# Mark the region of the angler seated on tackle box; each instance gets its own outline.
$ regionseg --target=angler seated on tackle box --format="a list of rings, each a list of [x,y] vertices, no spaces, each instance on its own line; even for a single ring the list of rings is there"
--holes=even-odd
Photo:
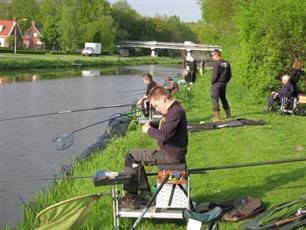
[[[154,150],[145,150],[143,149],[131,150],[126,154],[124,172],[127,175],[131,177],[129,183],[124,185],[125,195],[121,202],[120,207],[122,208],[137,209],[139,203],[146,203],[150,197],[151,193],[148,181],[144,168],[145,165],[170,164],[184,164],[187,151],[188,140],[187,121],[185,111],[177,101],[171,98],[169,91],[160,86],[155,86],[149,93],[148,98],[155,109],[163,115],[163,117],[159,123],[153,122],[147,122],[142,126],[142,131],[155,139],[157,138],[160,149]]]

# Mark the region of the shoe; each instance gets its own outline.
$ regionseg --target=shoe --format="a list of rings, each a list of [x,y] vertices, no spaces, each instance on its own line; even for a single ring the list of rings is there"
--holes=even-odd
[[[137,201],[138,204],[141,205],[147,205],[152,195],[152,193],[151,192],[146,190],[142,190],[139,195]]]
[[[231,114],[230,109],[226,109],[225,111],[226,115],[226,118],[231,118]]]
[[[213,114],[213,122],[217,122],[220,121],[220,112],[218,111],[214,111]]]
[[[135,194],[127,193],[123,198],[119,200],[119,206],[121,209],[128,210],[136,210],[140,208],[140,206],[137,202],[137,195]]]

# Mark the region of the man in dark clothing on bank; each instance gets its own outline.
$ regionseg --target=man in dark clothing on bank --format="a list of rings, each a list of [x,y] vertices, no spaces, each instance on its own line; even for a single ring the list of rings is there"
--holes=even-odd
[[[218,101],[219,103],[219,98],[220,98],[224,109],[226,113],[226,117],[229,118],[231,117],[230,107],[226,98],[226,90],[227,84],[231,78],[232,74],[231,71],[231,67],[229,63],[225,60],[221,58],[221,52],[217,49],[213,51],[212,55],[212,59],[215,61],[213,65],[212,77],[211,84],[211,98],[213,106],[213,121],[215,122],[220,120],[220,111]]]
[[[189,84],[193,84],[195,82],[197,73],[198,73],[197,67],[197,63],[195,59],[191,56],[185,61],[185,67],[186,71],[185,80],[187,85]]]
[[[120,206],[121,208],[138,209],[140,204],[146,204],[150,195],[150,188],[143,165],[171,164],[181,164],[185,163],[185,156],[187,152],[188,139],[187,122],[185,111],[176,100],[172,99],[168,91],[162,87],[156,85],[150,92],[148,96],[150,102],[154,108],[164,116],[158,123],[147,122],[142,128],[142,131],[152,137],[158,140],[158,142],[160,149],[156,150],[131,150],[126,155],[124,173],[129,176],[131,176],[129,183],[124,185],[125,195],[121,202]]]
[[[144,111],[144,114],[147,118],[149,115],[149,108],[150,106],[148,98],[147,100],[150,91],[155,85],[156,87],[156,83],[153,79],[152,75],[151,75],[147,73],[143,75],[143,81],[147,86],[146,92],[144,96],[142,97],[137,101],[137,105]]]
[[[282,83],[282,87],[280,90],[276,91],[272,91],[271,95],[268,97],[267,104],[267,108],[266,110],[267,112],[272,111],[274,110],[273,106],[274,102],[280,102],[283,97],[288,96],[288,97],[293,96],[293,92],[294,92],[293,86],[290,81],[290,77],[289,75],[285,75],[281,77]]]

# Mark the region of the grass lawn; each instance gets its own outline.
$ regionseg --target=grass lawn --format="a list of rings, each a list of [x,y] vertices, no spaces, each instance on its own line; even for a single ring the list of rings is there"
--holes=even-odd
[[[78,64],[83,67],[96,66],[109,66],[126,65],[149,64],[168,64],[181,63],[181,59],[176,59],[165,57],[152,57],[148,56],[142,57],[128,57],[108,56],[104,55],[97,57],[93,57],[77,55],[68,55],[34,54],[18,54],[0,53],[0,70],[34,69],[53,68],[59,68],[70,67],[74,64]]]
[[[237,84],[234,77],[228,86],[228,99],[232,110],[233,118],[260,119],[265,120],[267,124],[263,126],[247,126],[206,131],[189,134],[189,144],[187,158],[189,169],[230,164],[277,160],[306,156],[305,127],[306,129],[305,117],[293,116],[281,116],[274,114],[260,113],[264,108],[264,94],[261,101],[256,101],[248,91]],[[191,175],[191,198],[198,203],[210,201],[218,202],[244,195],[259,197],[264,203],[268,207],[293,199],[305,193],[306,162],[293,163],[211,171],[205,175]],[[114,139],[105,151],[96,154],[86,161],[76,163],[72,175],[94,175],[97,170],[103,170],[122,171],[125,153],[130,149],[141,148],[152,149],[157,147],[156,142],[152,139],[141,133],[140,128],[135,125],[131,125],[126,136]],[[59,181],[51,186],[43,195],[36,194],[36,205],[28,205],[25,209],[25,220],[16,229],[30,229],[34,222],[35,215],[44,208],[59,201],[79,195],[106,191],[110,191],[110,187],[94,187],[91,180],[76,180],[72,181]],[[211,105],[209,90],[211,72],[206,72],[188,92],[185,87],[181,89],[180,97],[187,112],[188,120],[192,122],[206,121],[211,123]],[[104,197],[97,203],[90,216],[84,224],[83,229],[112,229],[111,197]],[[186,229],[186,223],[177,221],[151,220],[143,220],[138,229],[148,230],[152,229]],[[225,222],[221,224],[221,230],[238,229],[241,222],[234,224]],[[122,219],[122,229],[129,229],[134,220]],[[225,116],[223,110],[220,115]]]

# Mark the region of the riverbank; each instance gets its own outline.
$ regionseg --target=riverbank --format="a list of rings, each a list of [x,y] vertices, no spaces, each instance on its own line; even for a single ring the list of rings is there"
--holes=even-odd
[[[56,55],[46,54],[42,55],[28,54],[16,54],[0,53],[0,71],[11,70],[36,69],[61,68],[72,68],[93,67],[116,66],[130,65],[149,64],[180,64],[183,60],[176,58],[177,59],[166,57],[152,57],[148,56],[140,57],[128,57],[108,56],[92,57],[77,55]]]
[[[255,162],[306,156],[306,147],[303,135],[305,128],[305,117],[291,116],[279,116],[275,114],[261,113],[265,105],[250,103],[255,101],[248,90],[243,88],[232,79],[228,87],[228,98],[232,108],[233,118],[262,119],[268,123],[263,126],[247,126],[235,128],[229,128],[193,133],[189,134],[189,144],[187,158],[189,168],[199,168],[239,163]],[[261,198],[267,207],[275,205],[294,198],[305,193],[305,171],[304,162],[297,163],[211,171],[205,175],[191,175],[191,198],[198,203],[209,201],[218,202],[239,196],[248,195]],[[72,176],[94,175],[97,170],[103,170],[122,171],[125,153],[130,149],[141,148],[153,149],[157,147],[156,142],[141,132],[141,127],[131,124],[125,137],[120,137],[113,140],[103,152],[98,152],[86,161],[75,163]],[[58,181],[51,185],[48,191],[43,194],[36,194],[35,199],[35,204],[29,202],[24,209],[24,221],[18,225],[16,229],[31,229],[35,221],[35,217],[38,212],[52,204],[79,195],[110,191],[110,187],[94,187],[92,181],[88,180]],[[211,122],[211,104],[209,91],[211,72],[206,72],[189,91],[185,88],[181,88],[180,97],[186,110],[189,122]],[[112,229],[111,197],[102,197],[95,206],[90,216],[84,224],[84,229]],[[182,230],[187,228],[184,222],[143,220],[139,226],[139,230],[170,229]],[[240,223],[221,223],[221,229],[238,229]],[[130,219],[122,219],[122,229],[129,229],[132,223]],[[155,178],[150,178],[151,184],[155,183]]]

